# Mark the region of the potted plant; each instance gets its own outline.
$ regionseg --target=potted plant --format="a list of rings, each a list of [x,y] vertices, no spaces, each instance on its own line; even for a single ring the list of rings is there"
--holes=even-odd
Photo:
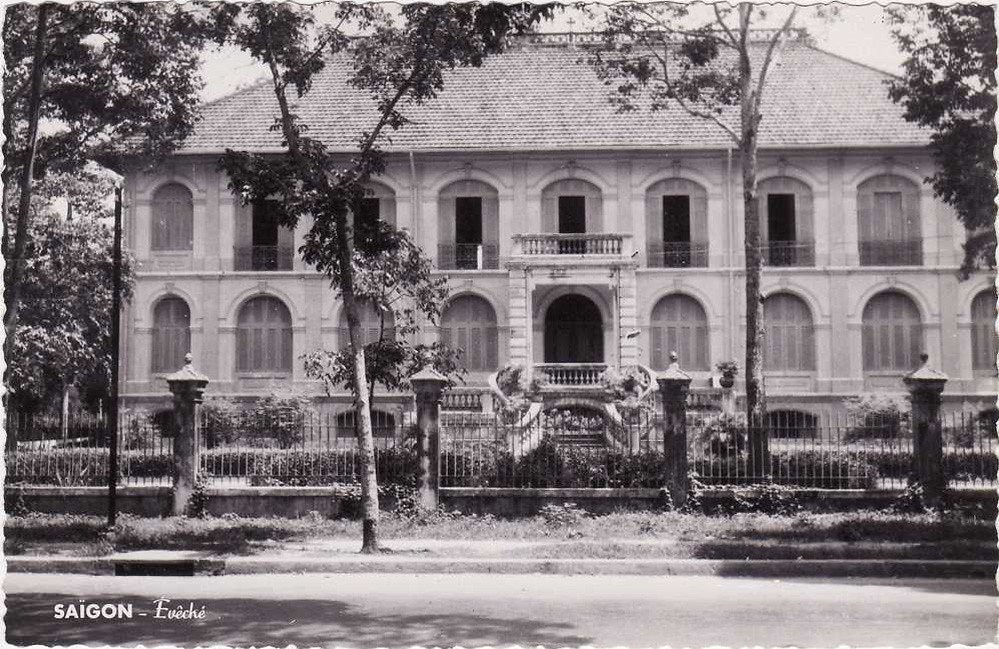
[[[738,365],[735,361],[729,360],[716,363],[716,369],[721,373],[720,384],[723,388],[733,388],[735,381],[735,377],[738,372]]]

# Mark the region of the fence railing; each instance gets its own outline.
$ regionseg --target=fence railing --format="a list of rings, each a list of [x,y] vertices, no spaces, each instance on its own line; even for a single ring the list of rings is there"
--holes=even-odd
[[[607,364],[603,363],[543,363],[534,365],[535,370],[547,380],[548,384],[554,386],[573,387],[599,386],[601,374],[607,369]]]
[[[709,243],[687,242],[665,242],[660,241],[647,243],[647,262],[649,267],[659,268],[708,267]]]
[[[815,265],[814,242],[806,241],[770,241],[761,246],[762,261],[764,265],[775,267],[810,267]]]
[[[294,251],[293,247],[281,246],[258,245],[254,246],[238,247],[234,249],[234,271],[276,271],[293,269]]]
[[[623,247],[623,236],[619,234],[607,233],[581,233],[575,234],[553,233],[514,235],[515,248],[514,253],[531,256],[540,255],[572,254],[577,255],[621,255]]]
[[[440,486],[541,487],[661,487],[668,458],[659,410],[643,406],[614,418],[600,410],[579,407],[548,410],[526,425],[520,425],[522,413],[475,411],[473,394],[455,393],[446,398],[470,408],[445,410],[440,422]],[[770,481],[794,487],[834,489],[896,489],[905,487],[914,467],[913,435],[907,417],[817,420],[773,418],[766,427],[748,428],[709,412],[688,411],[688,469],[701,482],[711,485],[740,485]],[[352,415],[312,411],[264,416],[255,412],[214,413],[202,410],[199,418],[200,474],[217,486],[313,486],[357,483],[359,476],[359,459]],[[108,483],[110,428],[105,417],[79,416],[62,423],[58,417],[7,413],[7,484],[71,486],[103,486]],[[173,466],[172,412],[167,410],[156,413],[122,411],[119,426],[119,484],[124,485],[171,485]],[[996,486],[995,419],[959,412],[942,418],[943,470],[950,488]],[[380,483],[409,482],[417,469],[410,422],[383,412],[373,418],[377,468]],[[752,457],[753,437],[767,440],[768,453],[764,459]]]
[[[922,241],[918,239],[911,240],[889,241],[859,241],[859,257],[860,265],[867,266],[922,265]]]
[[[444,270],[472,270],[495,269],[499,268],[499,247],[495,244],[438,244],[437,268]]]

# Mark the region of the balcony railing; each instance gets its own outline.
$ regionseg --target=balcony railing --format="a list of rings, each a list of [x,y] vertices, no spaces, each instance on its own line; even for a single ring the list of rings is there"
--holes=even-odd
[[[575,255],[621,255],[623,248],[623,236],[619,234],[601,233],[586,233],[572,234],[550,233],[530,234],[514,235],[515,253],[529,256],[566,254]]]
[[[600,385],[600,376],[607,368],[606,363],[546,363],[535,365],[535,370],[545,377],[549,385],[556,386],[589,387]]]
[[[647,249],[648,266],[654,268],[671,268],[708,267],[708,243],[682,242],[649,242]]]
[[[292,270],[293,266],[294,252],[293,248],[281,246],[250,246],[235,248],[234,253],[234,263],[236,271],[269,271]]]
[[[438,268],[444,270],[471,270],[494,269],[499,268],[498,249],[497,244],[469,244],[460,243],[456,244],[438,244]]]
[[[922,265],[922,249],[920,240],[889,241],[859,241],[860,266],[891,266]]]
[[[814,242],[794,241],[770,241],[761,246],[762,264],[773,267],[810,267],[815,265]]]

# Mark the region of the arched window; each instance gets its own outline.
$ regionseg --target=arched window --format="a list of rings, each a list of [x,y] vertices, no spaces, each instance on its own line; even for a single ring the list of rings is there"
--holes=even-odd
[[[817,433],[817,417],[809,413],[796,410],[775,409],[767,411],[767,427],[771,437],[782,438],[814,438]]]
[[[973,369],[996,373],[997,338],[995,327],[997,312],[996,291],[993,289],[980,292],[973,300],[971,306],[971,342]]]
[[[670,363],[669,354],[673,351],[677,352],[681,366],[693,370],[710,370],[709,363],[708,326],[706,314],[699,302],[690,296],[677,294],[664,297],[656,305],[652,312],[650,342],[652,367],[656,369],[665,369]]]
[[[379,221],[386,223],[394,227],[396,223],[396,202],[394,190],[380,183],[369,183],[365,195],[360,201],[359,205],[354,209],[353,226],[355,232],[368,237],[377,232],[377,225]]]
[[[451,183],[439,193],[438,222],[439,245],[438,250],[438,267],[442,269],[454,269],[469,270],[498,268],[499,242],[499,200],[497,190],[488,184],[475,180],[466,180]]]
[[[394,316],[392,310],[383,310],[376,307],[374,303],[367,301],[363,301],[358,303],[360,321],[363,345],[369,345],[385,339],[387,341],[394,340],[395,335],[394,326]],[[341,309],[339,320],[339,326],[338,335],[341,349],[347,349],[350,343],[348,324],[345,309]]]
[[[815,369],[814,336],[812,314],[807,304],[798,297],[787,293],[778,293],[765,298],[764,305],[765,339],[763,354],[765,369],[769,371],[811,371]]]
[[[688,180],[675,178],[660,181],[651,186],[646,193],[646,207],[647,255],[649,267],[706,267],[708,263],[708,235],[707,192],[701,185]]]
[[[441,343],[462,352],[460,362],[467,371],[491,371],[498,368],[498,334],[496,314],[491,305],[481,297],[467,295],[458,297],[447,306],[441,318]]]
[[[173,183],[161,187],[154,193],[152,201],[151,248],[154,251],[187,251],[193,249],[193,195],[184,185]]]
[[[567,234],[593,232],[601,232],[603,228],[602,195],[598,187],[586,181],[577,179],[566,179],[552,183],[545,187],[541,194],[542,231],[549,233],[563,233]]]
[[[768,178],[759,182],[758,191],[760,238],[763,249],[763,262],[771,266],[814,266],[814,203],[811,188],[802,181],[785,176]]]
[[[912,299],[898,291],[887,291],[878,294],[871,298],[864,308],[862,316],[862,333],[863,365],[864,371],[874,371],[901,372],[913,370],[917,367],[922,346],[922,327],[918,309]]]
[[[372,409],[371,412],[373,437],[377,439],[395,438],[396,431],[395,416],[390,413]],[[336,427],[336,437],[341,438],[356,438],[355,423],[355,411],[349,410],[337,415],[335,419]]]
[[[860,265],[869,266],[922,265],[922,250],[920,212],[920,189],[916,184],[904,178],[888,175],[880,175],[866,180],[858,186],[857,197],[858,231]]]
[[[293,354],[292,341],[292,323],[290,314],[287,308],[279,299],[268,296],[259,296],[249,300],[240,308],[237,320],[237,372],[263,372],[288,374],[292,371]]]
[[[184,300],[174,295],[161,300],[154,306],[153,317],[151,359],[151,371],[158,373],[173,372],[180,369],[184,364],[184,356],[191,351],[190,320],[190,309]]]

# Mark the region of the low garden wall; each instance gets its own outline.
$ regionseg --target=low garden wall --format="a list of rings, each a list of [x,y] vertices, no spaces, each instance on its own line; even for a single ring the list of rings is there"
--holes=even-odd
[[[570,501],[586,511],[599,514],[622,510],[659,510],[665,503],[660,489],[487,488],[449,487],[440,489],[440,503],[444,508],[468,514],[491,514],[502,517],[532,516],[546,505],[562,505]],[[208,489],[207,511],[214,516],[233,512],[243,517],[272,517],[295,518],[315,512],[324,517],[347,515],[356,510],[356,504],[336,494],[343,492],[331,487],[223,487]],[[107,515],[107,489],[102,487],[7,487],[4,492],[8,509],[15,505],[40,513]],[[891,504],[900,496],[901,490],[843,490],[801,489],[795,491],[797,501],[811,511],[852,511],[860,509],[881,509]],[[118,512],[148,517],[168,516],[171,510],[172,500],[170,487],[119,487],[117,494]],[[959,489],[950,491],[949,496],[958,507],[978,507],[995,512],[997,505],[997,493],[990,489]],[[714,511],[732,502],[736,496],[731,489],[719,488],[700,492],[701,503],[706,511]],[[382,499],[383,507],[391,510],[393,502],[391,497]]]

